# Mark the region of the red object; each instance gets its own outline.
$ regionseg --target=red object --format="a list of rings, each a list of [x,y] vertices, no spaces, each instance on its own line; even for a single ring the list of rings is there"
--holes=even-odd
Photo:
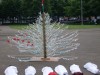
[[[57,75],[57,73],[55,72],[50,72],[49,75]]]
[[[16,40],[16,37],[14,37],[13,40]]]
[[[30,43],[30,41],[27,42]]]
[[[26,40],[21,40],[23,42]]]
[[[10,43],[10,40],[6,40],[7,43]]]
[[[17,41],[21,40],[19,39],[21,38],[17,38]]]
[[[44,0],[42,0],[42,4],[44,4]]]

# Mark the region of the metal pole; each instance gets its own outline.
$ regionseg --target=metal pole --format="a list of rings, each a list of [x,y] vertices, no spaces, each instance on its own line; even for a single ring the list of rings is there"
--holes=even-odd
[[[81,25],[83,25],[83,1],[81,0]]]
[[[42,20],[43,24],[42,26],[43,28],[43,46],[44,54],[44,58],[47,58],[47,54],[46,47],[46,37],[45,24],[45,20],[44,7],[44,0],[42,0],[42,14],[43,22]]]
[[[43,26],[42,24],[43,28],[43,44],[44,54],[44,58],[47,58],[47,54],[46,47],[46,37],[45,33],[46,35],[45,28],[45,19],[44,18],[45,16],[44,11],[42,15],[43,21]]]

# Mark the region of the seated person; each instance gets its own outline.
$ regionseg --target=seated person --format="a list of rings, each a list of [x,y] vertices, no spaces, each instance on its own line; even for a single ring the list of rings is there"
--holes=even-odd
[[[72,74],[73,75],[83,75],[83,74],[79,66],[79,65],[74,64],[70,66],[70,70]]]
[[[18,75],[18,72],[17,67],[13,66],[10,66],[6,68],[4,72],[5,75]]]
[[[52,71],[53,73],[53,69],[50,67],[47,66],[42,68],[43,75],[49,75]]]
[[[59,65],[55,67],[55,72],[59,75],[68,75],[68,72],[66,68],[62,65]]]
[[[25,70],[25,75],[35,75],[36,73],[36,69],[32,66],[28,66]]]
[[[86,63],[83,67],[92,73],[97,75],[100,74],[100,70],[98,68],[96,64],[89,62],[87,63]]]

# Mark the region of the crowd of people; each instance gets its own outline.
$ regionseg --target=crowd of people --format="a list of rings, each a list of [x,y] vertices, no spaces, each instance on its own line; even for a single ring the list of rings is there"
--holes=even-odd
[[[94,17],[96,16],[85,17],[84,16],[83,21],[80,16],[74,17],[69,17],[63,16],[65,17],[58,17],[56,16],[52,18],[53,20],[51,21],[56,21],[57,22],[69,24],[72,23],[81,23],[82,20],[84,23],[85,25],[85,23],[94,24],[100,24],[100,16]]]
[[[54,69],[54,71],[51,67],[47,66],[43,67],[41,71],[42,71],[43,74],[41,75],[69,75],[67,69],[66,70],[65,66],[61,65],[57,65]],[[99,70],[97,65],[93,63],[89,62],[87,63],[83,66],[87,71],[88,71],[94,74],[95,75],[99,75],[100,74],[100,70]],[[84,75],[84,74],[80,68],[80,66],[75,64],[72,64],[70,67],[70,71],[72,75]],[[4,72],[5,75],[18,75],[18,71],[16,66],[10,66],[6,68]],[[34,66],[28,66],[25,70],[25,75],[35,75],[36,74],[36,70]]]

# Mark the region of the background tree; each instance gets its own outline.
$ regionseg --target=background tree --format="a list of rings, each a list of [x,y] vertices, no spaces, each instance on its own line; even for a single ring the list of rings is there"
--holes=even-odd
[[[51,5],[51,1],[49,0],[45,0],[44,3],[44,11],[50,13],[48,14],[52,14]]]
[[[22,5],[21,6],[22,12],[22,16],[26,17],[33,16],[34,12],[33,13],[34,7],[35,6],[36,6],[34,2],[34,0],[22,0]],[[38,10],[38,9],[37,8],[37,10]]]
[[[41,7],[41,0],[0,0],[0,18],[4,20],[5,19],[7,18],[14,19],[14,17],[22,18],[23,17],[27,18],[28,17],[37,17],[38,13],[42,10]],[[44,11],[49,13],[52,17],[55,17],[56,15],[56,19],[57,17],[59,21],[59,17],[67,16],[72,17],[77,17],[81,15],[81,0],[45,0],[44,3]],[[100,16],[100,0],[82,0],[83,6],[83,16],[85,17],[96,16]],[[13,19],[12,22],[14,22]]]
[[[65,12],[67,16],[79,16],[80,14],[80,7],[81,5],[79,0],[68,0],[68,3],[66,4],[69,4],[65,6]]]
[[[84,1],[84,16],[100,16],[100,0],[87,0],[89,1],[85,0]]]
[[[59,21],[59,17],[60,17],[65,15],[64,10],[64,6],[66,6],[66,0],[52,0],[51,3],[51,8],[52,14],[50,15],[55,16],[58,18]]]
[[[21,1],[19,0],[2,0],[1,5],[1,10],[2,18],[7,18],[12,19],[12,22],[14,22],[13,18],[14,20],[14,17],[18,17],[19,16],[21,12],[20,9]]]

